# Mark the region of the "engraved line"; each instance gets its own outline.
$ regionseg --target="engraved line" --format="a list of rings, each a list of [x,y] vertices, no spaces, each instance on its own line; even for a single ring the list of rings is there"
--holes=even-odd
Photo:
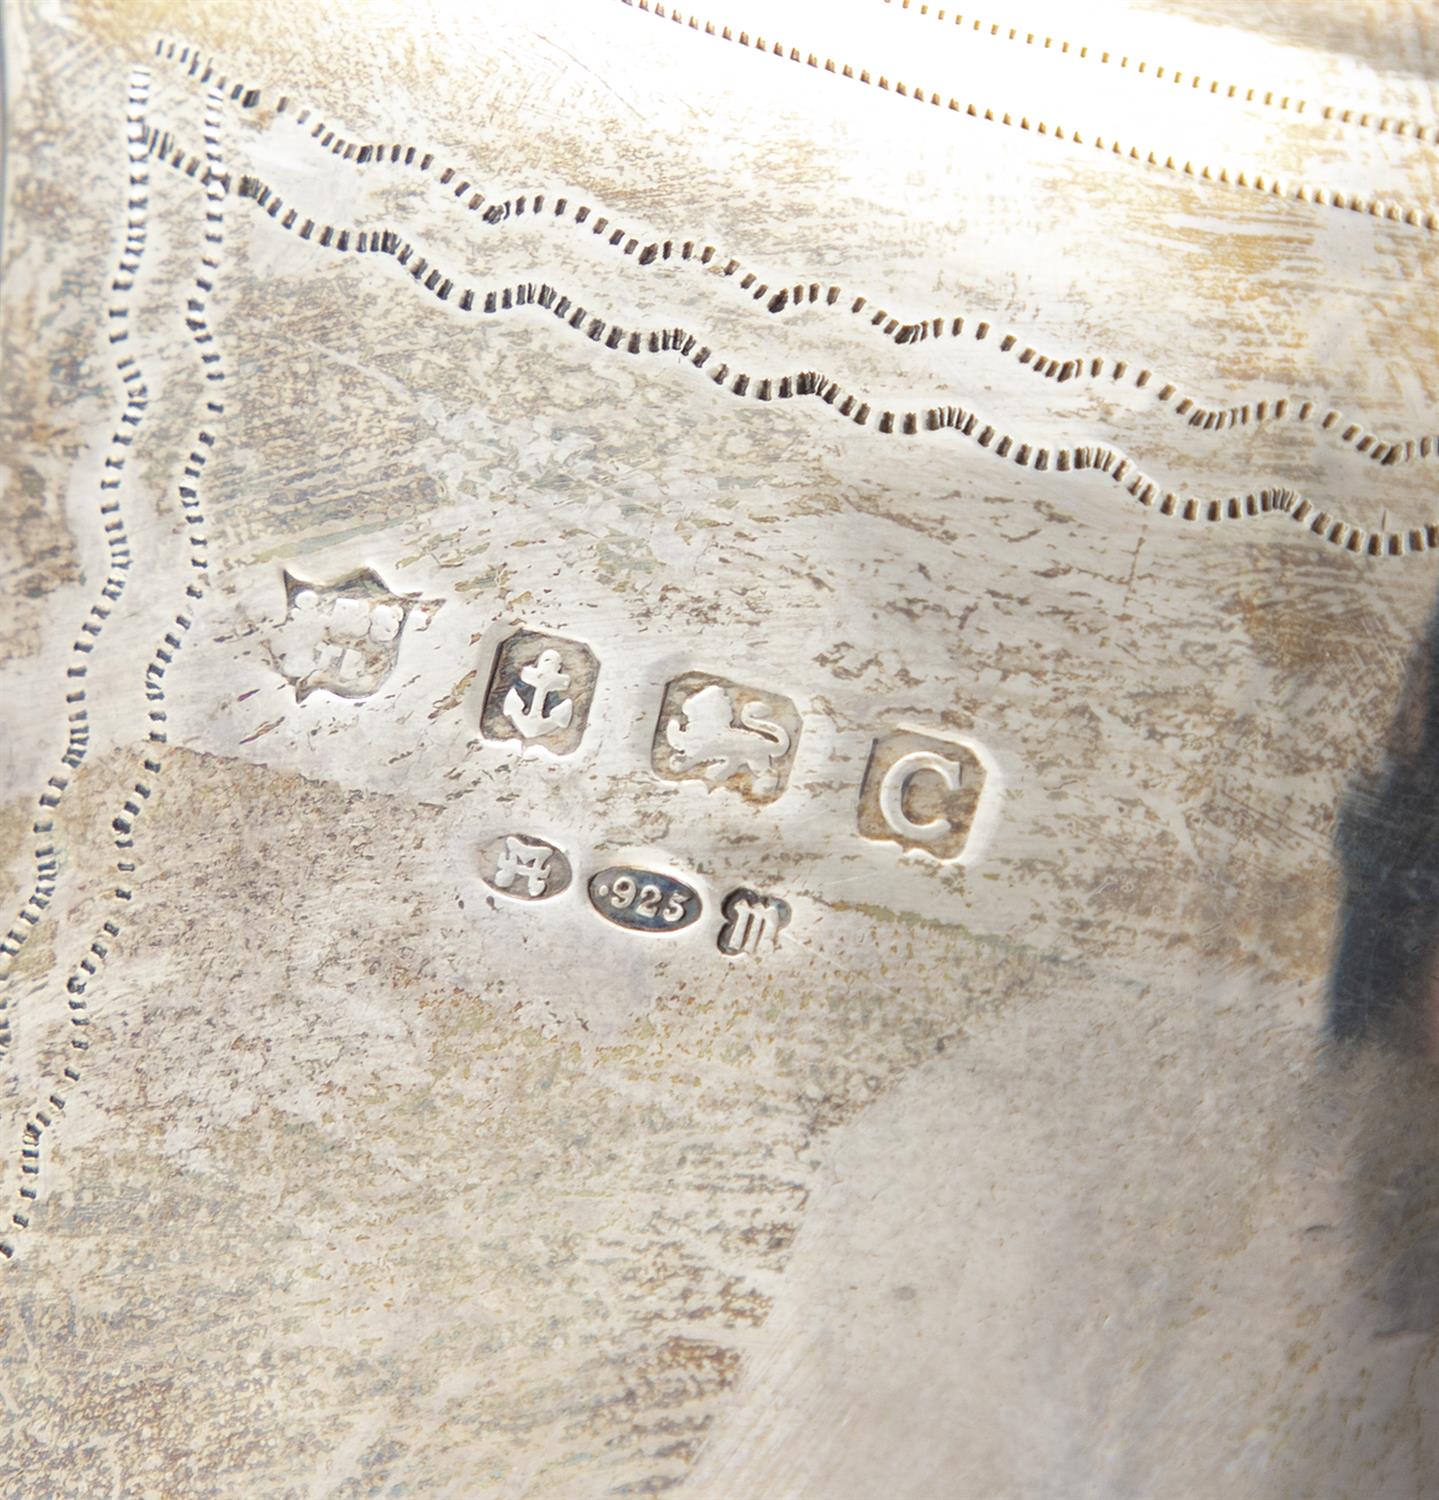
[[[641,0],[621,0],[626,5],[693,30],[868,85],[875,82],[880,89],[978,119],[1094,147],[1108,154],[1210,183],[1246,189],[1268,196],[1357,213],[1434,232],[1439,231],[1439,212],[1301,183],[1285,182],[1271,174],[1228,171],[1165,156],[1095,134],[1087,138],[1082,132],[1022,115],[1016,121],[1010,113],[986,108],[911,86],[843,64],[773,42],[721,25]],[[433,153],[409,143],[358,143],[347,139],[322,120],[316,120],[310,132],[324,149],[357,165],[369,163],[402,163],[429,174],[436,159]],[[487,200],[474,186],[475,174],[450,165],[438,172],[438,182],[451,187],[451,194],[474,212]],[[156,55],[183,65],[195,76],[204,60],[197,50],[161,39],[156,45]],[[261,101],[262,91],[234,83],[227,96],[249,109]],[[293,116],[300,125],[310,122],[313,111],[303,107]],[[293,107],[288,96],[281,95],[275,112],[282,115]],[[210,76],[214,65],[206,61],[201,76]],[[1430,127],[1429,139],[1439,135],[1439,127]],[[1409,132],[1418,138],[1419,126]]]
[[[885,433],[909,435],[951,428],[1020,467],[1061,471],[1096,469],[1121,483],[1138,502],[1172,518],[1217,522],[1283,512],[1335,546],[1372,556],[1395,556],[1439,547],[1439,523],[1396,531],[1371,531],[1330,515],[1291,489],[1273,485],[1244,495],[1206,501],[1165,490],[1117,446],[1091,445],[1051,448],[1000,433],[976,413],[952,404],[905,411],[879,410],[816,370],[774,377],[757,377],[717,360],[706,373],[733,395],[765,401],[802,396],[816,397],[855,423]],[[531,306],[541,308],[594,342],[633,354],[674,352],[703,370],[715,352],[683,327],[646,330],[627,329],[592,313],[549,284],[529,282],[485,290],[461,287],[395,231],[385,228],[358,230],[319,224],[289,208],[256,178],[241,177],[236,192],[282,228],[335,253],[378,254],[393,258],[424,291],[462,311],[490,314]],[[200,163],[177,152],[164,160],[183,174],[205,180]]]
[[[1111,65],[1156,82],[1166,79],[1165,66],[1152,67],[1144,60],[1060,39],[987,20],[903,0],[898,0],[899,9],[962,27],[968,22],[970,31],[988,37],[999,38],[1095,64]],[[1248,103],[1302,115],[1310,105],[1307,99],[1240,84],[1228,84],[1170,67],[1167,74],[1173,86],[1183,86],[1187,79],[1190,90],[1222,100]],[[1428,142],[1439,138],[1439,126],[1340,106],[1316,104],[1310,117]],[[884,0],[885,5],[894,5],[897,0]]]
[[[127,165],[125,236],[110,287],[113,296],[107,311],[107,343],[114,353],[123,404],[119,420],[110,437],[99,483],[99,513],[107,548],[107,576],[74,641],[65,674],[68,721],[67,746],[60,759],[63,769],[50,776],[38,797],[38,814],[34,823],[36,872],[33,887],[0,943],[6,975],[55,895],[59,869],[54,839],[55,813],[71,780],[68,773],[79,769],[89,750],[89,723],[86,686],[89,659],[115,606],[125,591],[132,558],[120,501],[128,453],[143,422],[149,396],[138,361],[126,348],[129,343],[130,294],[138,274],[146,243],[149,175],[145,125],[151,78],[146,68],[134,68],[127,79],[125,121]],[[0,988],[0,1057],[8,1051],[12,1039],[10,995]]]
[[[1324,208],[1356,213],[1433,232],[1439,231],[1439,213],[1376,198],[1349,195],[1314,184],[1288,182],[1272,174],[1235,172],[1165,155],[1133,145],[1125,146],[1117,139],[1085,134],[1052,121],[1000,111],[931,91],[861,69],[790,46],[714,23],[649,0],[620,0],[625,5],[660,19],[785,60],[865,84],[924,105],[956,112],[975,119],[1093,147],[1115,157],[1158,168],[1194,181],[1242,188],[1276,199],[1315,203]]]
[[[207,541],[199,494],[200,478],[224,411],[219,386],[226,376],[208,321],[208,304],[219,268],[224,234],[224,201],[227,191],[220,143],[223,97],[218,86],[209,90],[203,130],[206,170],[206,202],[200,264],[186,307],[186,320],[207,385],[198,442],[183,468],[178,490],[193,575],[172,624],[166,626],[144,672],[144,687],[150,726],[143,770],[110,822],[117,856],[111,900],[126,905],[132,900],[136,872],[135,827],[163,771],[163,748],[168,742],[164,678],[192,627],[194,606],[203,599],[208,580]],[[101,924],[87,951],[66,979],[71,1057],[41,1103],[27,1118],[21,1135],[19,1201],[11,1215],[12,1233],[27,1230],[38,1194],[44,1139],[65,1109],[70,1092],[81,1082],[81,1055],[91,1046],[86,1032],[91,1020],[86,994],[122,928],[119,906]],[[14,1240],[0,1239],[0,1253],[9,1261],[15,1254]]]

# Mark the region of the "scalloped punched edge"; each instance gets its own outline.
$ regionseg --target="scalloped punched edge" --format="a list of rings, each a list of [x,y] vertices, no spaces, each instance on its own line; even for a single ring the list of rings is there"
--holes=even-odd
[[[1286,487],[1265,488],[1246,495],[1206,501],[1161,489],[1117,446],[1089,445],[1051,449],[1002,434],[975,413],[952,404],[905,412],[879,411],[816,370],[775,377],[756,377],[719,361],[706,372],[733,395],[765,401],[802,396],[816,397],[855,423],[889,435],[953,429],[1021,467],[1064,471],[1095,469],[1122,483],[1138,503],[1179,519],[1217,522],[1283,512],[1334,546],[1371,556],[1396,556],[1439,548],[1439,523],[1393,531],[1371,531],[1337,519]],[[417,285],[461,312],[493,313],[537,306],[605,348],[637,354],[676,352],[698,369],[707,366],[715,352],[682,327],[631,331],[597,316],[548,284],[531,282],[485,290],[460,288],[412,244],[390,228],[359,230],[317,224],[290,207],[280,218],[284,203],[255,177],[245,176],[236,188],[237,195],[255,203],[265,217],[317,246],[340,253],[381,254],[402,265]],[[200,162],[177,151],[160,159],[183,175],[205,181]]]
[[[139,271],[147,237],[149,154],[144,123],[150,88],[149,70],[137,66],[127,80],[125,127],[127,159],[125,239],[109,286],[114,295],[107,311],[107,344],[117,355],[114,367],[121,386],[122,408],[101,467],[98,510],[107,548],[107,576],[78,631],[65,672],[65,697],[69,724],[66,749],[59,758],[64,769],[50,775],[37,797],[38,813],[31,832],[39,839],[35,849],[36,873],[35,882],[0,944],[7,975],[32,931],[40,924],[56,890],[60,862],[54,845],[55,815],[71,779],[65,772],[78,770],[89,751],[89,728],[85,681],[91,655],[114,608],[125,592],[132,561],[121,502],[128,453],[143,422],[148,404],[148,391],[137,359],[123,347],[129,343],[129,296]],[[9,996],[0,991],[0,1057],[8,1050],[11,1037]]]
[[[208,579],[207,540],[199,496],[202,471],[224,412],[219,385],[227,377],[208,322],[208,305],[219,268],[224,235],[224,200],[228,189],[220,145],[223,97],[219,88],[210,89],[204,119],[206,202],[199,268],[185,306],[185,318],[207,386],[196,447],[188,454],[177,487],[192,573],[179,609],[165,626],[145,670],[144,683],[149,728],[142,775],[132,785],[111,820],[116,855],[116,882],[108,895],[118,906],[105,918],[66,981],[71,1060],[49,1087],[43,1102],[27,1115],[20,1135],[18,1202],[11,1215],[12,1234],[27,1231],[38,1195],[45,1137],[65,1110],[70,1094],[81,1082],[80,1055],[88,1050],[91,1018],[86,992],[123,928],[118,908],[131,902],[136,873],[134,830],[163,772],[163,749],[168,743],[164,679],[193,624],[191,611],[204,597]],[[151,151],[151,137],[144,125],[149,75],[140,70],[147,83],[137,91],[132,77],[127,133],[131,165],[130,235],[136,232],[134,188],[148,185],[148,171],[139,171]],[[130,290],[139,266],[140,250],[127,239],[121,262],[124,290]],[[0,1255],[8,1262],[15,1256],[15,1241],[0,1236]],[[6,998],[0,998],[0,1019],[5,1016]],[[148,201],[148,192],[139,202],[142,211]],[[143,246],[143,214],[138,226]]]
[[[839,285],[800,282],[774,290],[740,262],[708,244],[674,238],[645,241],[614,223],[598,206],[582,203],[571,208],[566,196],[556,196],[551,219],[579,228],[592,218],[591,229],[606,245],[643,266],[677,260],[693,263],[716,277],[732,278],[771,314],[777,315],[804,303],[849,304],[850,313],[859,314],[869,306],[865,295],[849,296]],[[1216,431],[1283,418],[1289,411],[1301,422],[1322,404],[1315,397],[1294,395],[1221,407],[1206,405],[1151,369],[1140,367],[1133,382],[1163,403],[1173,400],[1175,414],[1188,417],[1190,426]],[[1388,439],[1347,420],[1341,410],[1327,409],[1316,430],[1331,432],[1353,452],[1388,466],[1439,453],[1439,434]],[[404,143],[356,143],[320,120],[311,127],[310,136],[322,150],[355,166],[403,164],[428,175],[437,157],[420,146]],[[1051,358],[1027,346],[1014,357],[1035,374],[1062,383],[1077,378],[1123,378],[1131,362],[1087,353]],[[953,313],[904,321],[881,308],[868,313],[869,324],[898,345],[963,334],[967,315]],[[479,218],[489,228],[529,214],[532,223],[545,207],[545,193],[526,193],[490,203]],[[156,43],[156,55],[176,62],[203,81],[214,73],[214,65],[195,48],[162,39]],[[446,166],[436,179],[445,186],[459,178],[450,195],[473,213],[488,201],[472,182],[477,174]],[[257,106],[264,91],[228,82],[220,74],[218,86],[245,109]],[[154,131],[146,137],[150,146],[164,156],[175,143],[168,132]],[[968,315],[976,341],[984,341],[993,330],[992,323]],[[1011,331],[999,337],[1000,348],[1008,353],[1020,339]],[[313,112],[302,106],[295,116],[296,124],[308,124]],[[283,94],[276,104],[276,115],[285,113],[292,102]]]
[[[866,314],[869,325],[898,346],[962,335],[968,321],[976,341],[986,341],[995,330],[989,321],[955,313],[904,321],[882,308],[870,310],[865,295],[849,296],[840,285],[796,282],[776,289],[712,245],[672,237],[645,241],[617,225],[597,206],[554,196],[552,213],[542,220],[547,200],[544,192],[528,192],[488,203],[479,221],[491,228],[523,218],[578,228],[587,225],[603,244],[643,267],[676,261],[693,264],[712,276],[734,281],[773,316],[806,304],[847,305],[850,315]],[[1262,399],[1226,407],[1207,406],[1148,367],[1139,367],[1132,383],[1188,420],[1189,426],[1217,432],[1286,417],[1303,422],[1323,403],[1305,394]],[[1315,430],[1331,433],[1352,452],[1388,466],[1439,454],[1439,434],[1386,438],[1346,419],[1342,411],[1328,408]],[[319,121],[310,132],[320,148],[358,168],[371,163],[412,165],[427,175],[436,157],[419,146],[396,143],[357,145]],[[1050,357],[1027,345],[1013,356],[1033,374],[1062,383],[1076,379],[1125,378],[1131,361],[1089,354]],[[457,168],[446,168],[438,178],[444,186],[457,175],[456,201],[469,192],[468,209],[475,212],[487,200]],[[182,150],[171,132],[150,128],[146,138],[151,151],[165,159]],[[1003,352],[1013,351],[1021,336],[1011,332],[995,337]],[[312,112],[302,109],[296,121],[303,124]],[[189,65],[194,72],[202,59],[197,52]],[[180,62],[191,56],[188,48],[180,48]],[[266,202],[273,191],[260,182]],[[198,171],[199,158],[187,157]],[[244,96],[259,99],[259,89]]]

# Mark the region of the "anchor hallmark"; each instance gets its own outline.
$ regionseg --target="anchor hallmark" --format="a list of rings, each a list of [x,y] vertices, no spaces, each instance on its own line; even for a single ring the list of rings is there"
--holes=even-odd
[[[548,648],[531,664],[520,669],[519,680],[530,688],[529,702],[523,699],[517,686],[510,686],[502,705],[502,711],[524,738],[532,738],[566,728],[570,724],[574,707],[573,700],[559,696],[569,685],[569,676],[561,670],[561,657],[557,651]],[[548,707],[551,697],[559,698],[553,707]]]
[[[557,756],[571,753],[578,747],[586,728],[599,667],[595,654],[582,642],[520,629],[502,641],[497,651],[481,716],[481,732],[491,740],[513,740],[536,745]]]

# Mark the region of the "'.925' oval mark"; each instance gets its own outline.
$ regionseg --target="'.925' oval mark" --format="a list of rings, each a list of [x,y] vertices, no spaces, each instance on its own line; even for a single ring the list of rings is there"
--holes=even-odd
[[[592,904],[601,915],[617,925],[637,931],[664,932],[678,931],[697,920],[701,912],[700,898],[689,886],[666,875],[626,866],[616,866],[600,871],[589,881],[589,896]]]

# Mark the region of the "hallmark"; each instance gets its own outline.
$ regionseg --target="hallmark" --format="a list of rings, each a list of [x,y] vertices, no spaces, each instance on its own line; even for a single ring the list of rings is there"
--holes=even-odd
[[[919,850],[943,862],[958,859],[972,830],[987,771],[976,752],[963,743],[910,731],[897,731],[875,739],[861,785],[858,810],[858,832],[868,839],[898,843],[905,851]]]
[[[397,663],[402,635],[412,612],[421,602],[417,596],[394,594],[375,570],[365,566],[327,584],[282,571],[287,610],[276,639],[266,644],[277,670],[288,680],[299,703],[318,690],[352,701],[370,697],[383,685]]]
[[[778,946],[780,933],[790,920],[791,910],[788,904],[779,898],[760,894],[746,887],[731,892],[725,897],[721,909],[726,921],[718,934],[717,945],[721,952],[731,956],[749,956],[757,958]]]
[[[696,671],[675,678],[666,686],[652,748],[652,768],[666,780],[701,780],[709,790],[726,787],[757,803],[771,802],[785,790],[801,728],[799,713],[790,699]]]
[[[615,866],[600,871],[589,881],[589,897],[596,911],[612,923],[632,930],[654,932],[677,931],[694,923],[701,914],[701,900],[694,890],[675,878],[655,872],[627,866]]]
[[[566,856],[554,844],[531,835],[507,834],[494,838],[481,852],[481,865],[486,884],[507,896],[525,902],[538,901],[557,895],[569,886],[572,872]]]
[[[583,737],[595,689],[599,663],[593,652],[581,642],[520,629],[504,640],[498,648],[481,715],[481,731],[488,738],[538,745],[557,756],[574,752]]]

